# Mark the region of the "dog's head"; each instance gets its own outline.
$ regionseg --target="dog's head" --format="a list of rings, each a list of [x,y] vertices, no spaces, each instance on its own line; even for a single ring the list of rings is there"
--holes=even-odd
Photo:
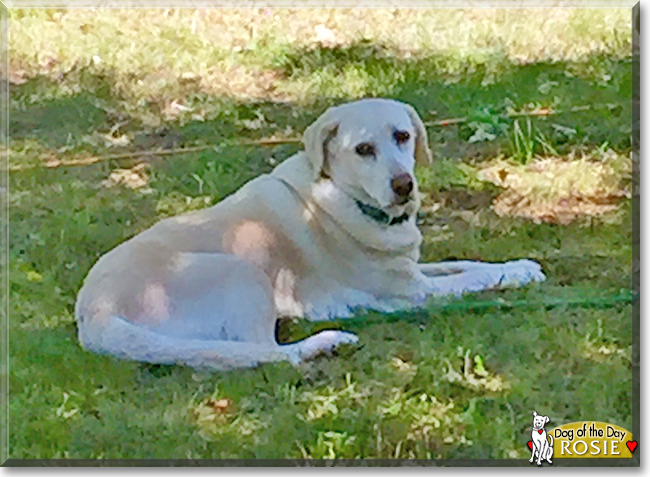
[[[393,216],[417,207],[418,201],[414,169],[416,163],[428,164],[431,158],[426,131],[420,118],[414,108],[398,101],[382,99],[365,99],[328,109],[321,117],[306,129],[303,138],[306,154],[312,165],[315,181],[323,177],[332,181],[346,193],[355,199],[381,209]]]
[[[547,416],[543,416],[539,415],[534,411],[533,412],[533,417],[534,415],[533,424],[533,431],[537,431],[538,430],[543,429],[546,424],[551,419]]]

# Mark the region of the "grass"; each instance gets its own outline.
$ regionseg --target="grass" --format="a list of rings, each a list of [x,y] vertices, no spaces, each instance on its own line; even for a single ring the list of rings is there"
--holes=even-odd
[[[551,425],[595,419],[631,429],[631,306],[624,302],[608,307],[470,307],[476,300],[535,303],[609,297],[631,288],[630,121],[631,72],[629,10],[121,10],[78,10],[10,10],[10,166],[21,169],[11,173],[8,197],[11,214],[9,261],[10,291],[10,458],[525,458],[532,410],[551,416]],[[282,341],[297,339],[321,328],[342,327],[359,334],[361,345],[295,369],[285,363],[232,373],[205,374],[179,366],[150,366],[89,354],[79,347],[73,315],[75,296],[88,269],[103,253],[162,218],[217,203],[250,179],[268,171],[300,147],[291,143],[265,148],[228,144],[236,140],[296,136],[331,103],[375,94],[412,102],[427,123],[436,162],[417,171],[425,198],[421,220],[424,260],[463,258],[495,261],[529,256],[542,263],[549,281],[520,290],[484,292],[464,299],[445,309],[433,301],[428,309],[393,317],[374,313],[347,322],[309,323],[281,320],[278,333]],[[101,162],[87,167],[44,168],[51,161],[144,150],[213,145],[201,152]],[[432,125],[443,118],[466,118],[447,128]],[[545,109],[556,114],[526,116]]]

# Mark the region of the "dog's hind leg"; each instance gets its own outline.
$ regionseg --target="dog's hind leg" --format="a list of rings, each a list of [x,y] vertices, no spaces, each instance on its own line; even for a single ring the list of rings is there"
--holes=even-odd
[[[339,344],[354,343],[358,340],[354,334],[337,331],[324,331],[293,344],[281,345],[271,342],[264,343],[176,338],[164,335],[132,323],[120,317],[112,316],[104,325],[99,339],[91,344],[91,350],[125,359],[160,364],[179,364],[197,368],[204,368],[214,370],[226,370],[251,367],[270,362],[289,361],[296,365],[321,353],[331,352]]]
[[[154,276],[142,282],[133,282],[118,295],[98,286],[84,287],[80,293],[76,310],[80,341],[89,350],[134,360],[162,364],[182,364],[219,370],[254,366],[260,363],[287,360],[297,363],[323,352],[329,352],[339,344],[356,342],[356,335],[338,331],[325,331],[296,343],[280,346],[275,339],[275,323],[277,319],[270,280],[262,271],[250,263],[232,255],[200,253],[184,253],[175,257],[173,271],[165,276]],[[119,310],[132,311],[128,316]]]

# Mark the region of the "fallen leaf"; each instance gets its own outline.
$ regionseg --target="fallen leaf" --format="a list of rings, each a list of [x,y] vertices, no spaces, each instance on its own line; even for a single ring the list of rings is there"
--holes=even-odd
[[[224,398],[216,400],[210,398],[206,401],[206,405],[214,410],[218,413],[224,414],[230,412],[232,409],[232,402],[229,398]]]

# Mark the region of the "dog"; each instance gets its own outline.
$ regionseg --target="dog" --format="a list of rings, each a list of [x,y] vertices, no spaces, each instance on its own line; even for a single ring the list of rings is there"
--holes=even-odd
[[[296,364],[344,344],[357,342],[357,335],[342,331],[326,330],[292,344],[278,344],[274,336],[278,316],[304,317],[313,321],[349,317],[360,308],[389,312],[421,306],[431,296],[456,295],[501,286],[517,286],[546,279],[538,263],[528,260],[493,263],[458,261],[418,264],[422,236],[415,222],[420,199],[414,173],[416,163],[427,165],[431,159],[425,127],[413,106],[389,99],[366,99],[330,108],[303,132],[304,149],[277,166],[271,173],[256,178],[213,207],[161,221],[103,255],[89,272],[77,297],[75,312],[80,343],[87,350],[142,362],[183,365],[220,370],[257,366],[262,363],[286,360]]]
[[[532,455],[528,462],[532,463],[537,455],[537,465],[541,466],[544,459],[550,464],[552,464],[551,458],[553,457],[553,439],[552,435],[548,434],[548,438],[550,438],[550,444],[547,438],[547,433],[544,427],[551,419],[547,416],[542,416],[533,411],[533,426],[531,434],[533,446],[532,447]]]

